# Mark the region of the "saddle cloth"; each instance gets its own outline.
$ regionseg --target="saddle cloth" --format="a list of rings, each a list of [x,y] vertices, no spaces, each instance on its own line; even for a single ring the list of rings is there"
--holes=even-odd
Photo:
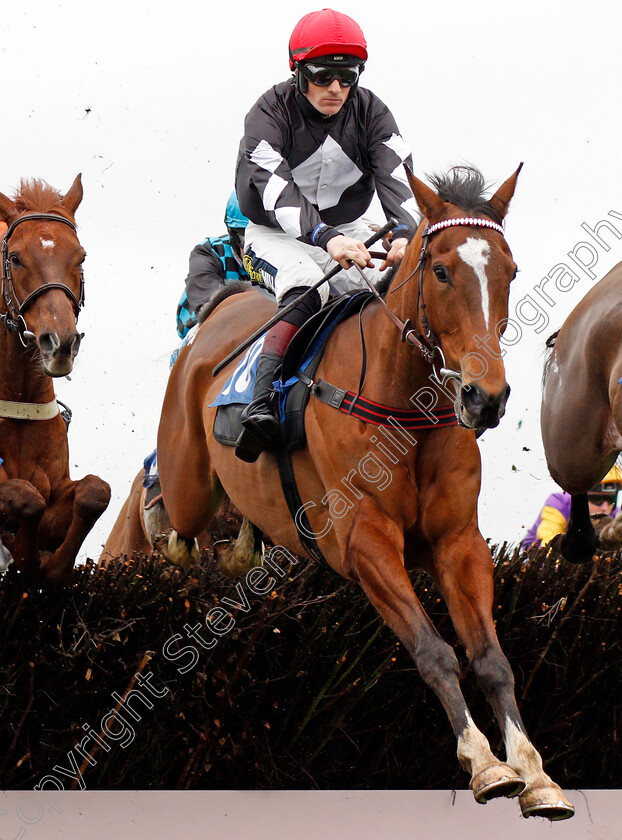
[[[299,374],[304,374],[304,379],[313,378],[321,359],[328,339],[338,324],[357,313],[375,297],[371,292],[357,290],[332,299],[296,333],[289,346],[282,364],[281,378],[272,384],[279,395],[279,409],[286,449],[291,452],[305,444],[304,413],[310,394],[309,389]],[[252,400],[258,361],[265,336],[261,336],[249,349],[225,384],[219,395],[210,405],[218,407],[213,428],[215,439],[225,445],[234,446],[242,430],[240,416],[245,406]]]

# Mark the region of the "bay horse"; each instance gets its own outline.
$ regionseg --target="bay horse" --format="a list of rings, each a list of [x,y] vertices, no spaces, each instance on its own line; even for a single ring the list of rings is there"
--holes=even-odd
[[[570,516],[566,533],[555,542],[565,559],[578,563],[591,561],[597,548],[617,548],[622,542],[622,518],[619,514],[613,521],[605,516],[592,519],[589,513],[587,491],[600,482],[614,464],[622,448],[622,263],[618,263],[610,272],[591,288],[569,315],[560,330],[546,342],[553,347],[545,364],[541,410],[541,431],[548,469],[555,482],[572,496]]]
[[[80,546],[110,500],[110,486],[97,476],[88,475],[76,482],[69,477],[67,429],[54,395],[53,378],[70,374],[83,337],[77,330],[77,318],[84,299],[82,264],[86,254],[76,235],[75,213],[84,195],[79,174],[64,196],[41,180],[23,181],[13,200],[0,192],[0,218],[8,227],[2,239],[2,298],[0,308],[0,535],[17,569],[48,585],[67,584]]]
[[[458,424],[421,430],[407,445],[405,435],[386,437],[383,451],[377,448],[378,429],[311,396],[304,418],[308,445],[292,453],[293,467],[310,526],[325,559],[335,572],[358,584],[413,658],[422,677],[440,698],[455,734],[459,761],[471,777],[470,785],[477,802],[518,794],[523,815],[562,819],[573,816],[574,808],[543,769],[541,757],[528,738],[515,700],[513,672],[498,642],[493,621],[493,560],[478,527],[477,502],[481,481],[481,462],[475,433],[498,425],[509,393],[499,341],[506,324],[510,283],[517,270],[501,226],[513,194],[520,168],[488,199],[478,170],[462,167],[433,179],[434,190],[408,171],[408,178],[423,218],[389,287],[385,304],[378,301],[366,307],[361,317],[343,321],[332,334],[315,377],[357,393],[363,361],[360,329],[368,349],[364,396],[398,411],[417,403],[455,409]],[[168,380],[157,441],[161,487],[173,530],[165,551],[170,561],[187,565],[193,558],[193,539],[212,518],[224,493],[274,544],[308,557],[284,500],[274,453],[264,452],[253,465],[236,459],[233,448],[219,444],[212,434],[216,409],[210,407],[232,370],[230,365],[214,378],[213,367],[274,313],[274,305],[252,290],[220,302],[181,353]],[[503,732],[507,761],[498,760],[472,718],[459,685],[460,668],[453,649],[441,639],[415,593],[406,569],[421,568],[430,574],[447,603],[452,621]]]

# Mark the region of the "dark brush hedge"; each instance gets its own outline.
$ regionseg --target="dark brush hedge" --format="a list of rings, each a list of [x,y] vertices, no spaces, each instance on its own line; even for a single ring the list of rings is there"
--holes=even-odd
[[[112,693],[123,696],[140,668],[166,696],[152,699],[153,710],[141,708],[134,740],[124,748],[107,740],[109,751],[96,745],[83,779],[90,789],[209,788],[464,788],[469,777],[459,768],[453,736],[439,701],[422,682],[412,662],[356,586],[307,561],[299,561],[264,599],[248,593],[251,610],[247,613],[232,609],[237,625],[183,675],[163,654],[163,645],[186,624],[204,623],[206,613],[225,596],[236,597],[235,583],[221,575],[205,554],[202,565],[189,571],[174,570],[153,557],[120,558],[103,571],[90,564],[76,569],[72,588],[54,592],[26,589],[19,573],[7,573],[0,584],[1,609],[0,784],[3,788],[31,788],[56,766],[70,768],[68,754],[84,736],[83,723],[100,732],[101,719],[116,706]],[[518,700],[531,737],[542,754],[547,771],[565,788],[622,788],[621,728],[622,642],[622,561],[619,553],[582,568],[558,562],[541,549],[527,559],[504,545],[497,549],[495,618],[499,637],[516,675]],[[501,737],[460,648],[463,688],[475,718],[500,753]],[[417,574],[412,578],[418,595],[445,640],[457,644],[446,610],[428,576]]]

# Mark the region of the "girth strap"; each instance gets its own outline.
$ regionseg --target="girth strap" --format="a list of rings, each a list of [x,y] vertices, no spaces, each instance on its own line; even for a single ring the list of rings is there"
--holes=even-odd
[[[301,543],[313,558],[332,570],[318,546],[306,514],[305,507],[299,494],[290,454],[284,446],[274,452],[278,466],[283,493],[291,516],[294,522]]]

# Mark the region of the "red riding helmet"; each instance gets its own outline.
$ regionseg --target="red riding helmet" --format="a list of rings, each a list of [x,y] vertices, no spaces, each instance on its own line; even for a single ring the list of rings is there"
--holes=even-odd
[[[359,25],[347,15],[330,9],[323,9],[306,15],[294,27],[289,43],[290,68],[294,70],[297,62],[309,60],[318,57],[336,54],[356,57],[362,65],[368,58],[366,39]]]

